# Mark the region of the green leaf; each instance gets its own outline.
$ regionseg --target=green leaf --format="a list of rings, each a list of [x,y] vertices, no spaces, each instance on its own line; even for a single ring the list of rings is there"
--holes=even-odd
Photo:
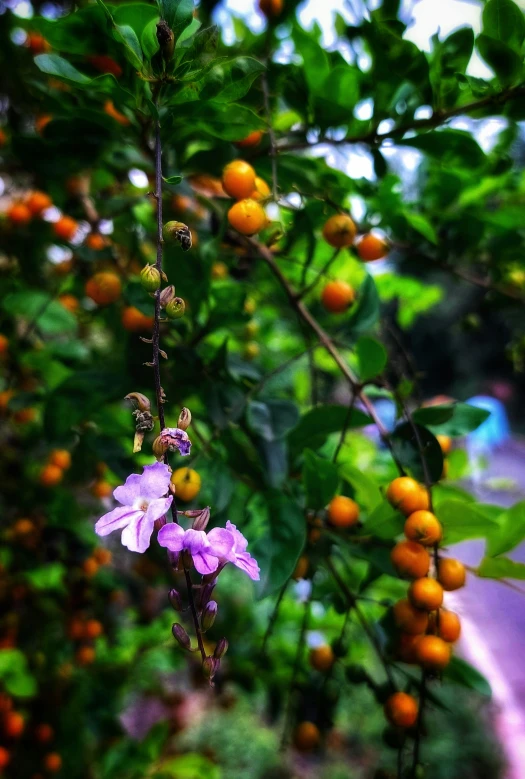
[[[114,34],[116,39],[122,41],[125,47],[125,53],[127,58],[132,65],[139,70],[142,68],[143,55],[139,40],[135,31],[130,25],[115,25]]]
[[[296,451],[300,451],[307,447],[312,448],[322,445],[329,435],[341,431],[348,415],[348,407],[332,405],[326,405],[314,408],[302,415],[297,425],[288,436],[290,447]],[[372,422],[371,418],[359,410],[353,408],[348,425],[348,429],[366,426]]]
[[[162,18],[164,19],[172,30],[177,41],[183,30],[190,25],[193,19],[194,5],[193,0],[160,0],[160,5]]]
[[[263,402],[259,401],[253,401],[248,404],[247,411],[247,420],[249,428],[266,441],[271,442],[284,438],[288,432],[296,426],[299,417],[299,413],[296,405],[290,401],[282,400],[268,400]]]
[[[476,572],[478,576],[482,578],[501,579],[507,579],[525,580],[525,564],[520,562],[516,562],[505,557],[485,557],[482,561]]]
[[[435,512],[443,527],[443,543],[451,545],[468,539],[483,538],[489,536],[496,526],[494,518],[481,511],[476,503],[467,503],[461,500],[451,499],[446,499],[436,505]]]
[[[189,25],[183,30],[179,36],[177,41],[176,48],[180,47],[182,43],[190,38],[195,35],[200,28],[202,24],[200,20],[194,17]]]
[[[426,428],[416,423],[412,425],[407,422],[397,426],[391,436],[391,441],[395,452],[402,465],[418,480],[424,481],[425,475],[422,460],[425,460],[430,479],[432,483],[438,482],[442,476],[443,468],[443,456],[441,448],[434,435]],[[418,438],[421,445],[421,453],[418,444]],[[417,431],[417,437],[414,427]]]
[[[157,38],[157,27],[158,17],[156,16],[145,26],[141,34],[141,46],[146,60],[150,61],[160,49],[160,45]]]
[[[134,31],[138,40],[140,40],[146,28],[151,24],[156,24],[159,18],[158,8],[154,5],[150,5],[145,3],[138,2],[136,3],[128,3],[116,6],[112,8],[113,19],[118,27],[126,26],[131,27]]]
[[[504,86],[508,86],[514,83],[519,79],[523,64],[521,56],[511,48],[501,41],[484,34],[480,34],[475,42],[481,56],[493,71],[500,82]]]
[[[376,285],[371,275],[367,274],[364,281],[359,289],[357,302],[353,305],[345,322],[345,330],[354,337],[369,330],[378,322],[380,311],[380,302]]]
[[[382,374],[387,364],[387,354],[385,349],[381,343],[375,339],[365,336],[359,338],[355,348],[359,365],[359,375],[362,382],[366,382]]]
[[[355,490],[357,503],[370,511],[375,508],[382,502],[383,498],[381,491],[375,482],[360,470],[348,464],[344,464],[339,469],[341,477],[350,483]]]
[[[371,534],[382,539],[392,540],[403,531],[404,519],[401,514],[397,511],[386,501],[382,501],[369,515],[364,524],[363,531],[365,535]]]
[[[5,311],[12,316],[20,316],[30,322],[34,322],[35,326],[45,335],[54,336],[65,334],[71,336],[77,331],[77,321],[74,315],[47,293],[35,290],[28,290],[24,292],[11,293],[4,298],[2,306]]]
[[[0,649],[0,678],[8,694],[18,697],[31,697],[35,695],[37,691],[36,679],[29,672],[26,657],[19,649]]]
[[[328,56],[323,47],[318,44],[314,39],[311,34],[296,26],[293,32],[293,37],[297,51],[303,59],[304,71],[304,75],[309,89],[312,94],[316,94],[323,95],[323,86],[329,78],[330,72],[330,65]]]
[[[303,477],[306,494],[307,508],[315,510],[324,508],[334,496],[339,484],[339,474],[337,466],[333,463],[320,457],[310,450],[306,449],[304,453]]]
[[[489,683],[485,677],[466,661],[455,655],[443,673],[444,679],[455,683],[467,688],[475,691],[481,695],[488,698],[492,697],[492,691]]]
[[[433,428],[440,434],[456,437],[461,437],[477,429],[490,416],[490,412],[465,403],[458,402],[456,403],[433,406],[418,409],[413,414],[413,419],[419,424]]]
[[[252,57],[238,57],[223,64],[219,64],[212,68],[206,76],[200,97],[206,100],[213,99],[218,102],[227,103],[236,101],[243,97],[249,90],[253,82],[265,69],[262,63]]]
[[[473,168],[479,168],[486,160],[485,154],[470,133],[453,129],[436,130],[410,138],[397,141],[397,145],[413,147],[438,160],[444,165],[458,165]]]
[[[489,0],[486,4],[482,14],[483,24],[483,34],[502,42],[517,52],[519,52],[525,36],[525,18],[521,9],[511,0]]]
[[[304,547],[306,536],[306,524],[303,512],[293,500],[281,492],[266,493],[267,520],[265,526],[268,532],[255,544],[253,553],[261,568],[261,581],[259,587],[259,597],[263,598],[281,589],[293,573],[299,557]]]
[[[42,72],[49,74],[73,84],[86,86],[91,84],[94,79],[88,77],[81,73],[72,65],[68,61],[56,54],[40,54],[34,58],[35,63]]]
[[[189,753],[173,758],[169,758],[163,762],[158,763],[159,770],[163,772],[162,777],[172,777],[178,779],[202,779],[204,776],[207,779],[222,779],[223,775],[220,766],[217,765],[203,755],[196,753]]]
[[[437,244],[438,242],[438,237],[435,229],[431,224],[426,217],[419,213],[414,212],[404,211],[403,213],[410,226],[426,238],[432,243]]]
[[[168,184],[171,185],[177,185],[181,183],[183,179],[183,177],[179,175],[173,175],[175,176],[166,177],[168,178],[163,177],[163,181]]]
[[[45,565],[25,573],[25,577],[32,587],[40,591],[51,590],[59,592],[65,591],[64,582],[64,578],[67,572],[65,566],[61,563],[57,562]]]
[[[488,538],[487,548],[486,552],[488,556],[496,556],[512,550],[525,539],[525,500],[513,506],[500,514],[498,518],[498,526],[494,528]]]

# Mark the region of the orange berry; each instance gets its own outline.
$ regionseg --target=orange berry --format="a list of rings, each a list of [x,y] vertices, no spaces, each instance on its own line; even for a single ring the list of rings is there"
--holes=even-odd
[[[0,695],[0,713],[5,713],[12,710],[12,699],[7,694],[2,692]]]
[[[94,275],[86,282],[85,289],[86,295],[99,305],[107,305],[112,303],[119,299],[121,295],[121,283],[120,279],[115,273],[108,271],[103,271]]]
[[[323,305],[326,310],[332,313],[345,313],[355,300],[355,291],[350,285],[343,281],[333,281],[326,284],[322,292],[321,299]]]
[[[391,560],[393,564],[400,576],[417,579],[426,576],[430,567],[430,556],[427,550],[421,545],[412,541],[401,541],[394,546],[391,552]]]
[[[103,249],[107,244],[107,239],[99,233],[93,232],[86,237],[85,241],[85,245],[90,249],[94,251],[99,251]]]
[[[100,636],[103,632],[103,626],[101,622],[95,619],[91,619],[86,622],[84,629],[84,638],[94,639]]]
[[[50,115],[39,115],[35,120],[35,128],[38,134],[42,135],[45,128],[52,120],[54,118]]]
[[[46,487],[51,487],[55,486],[61,482],[63,478],[63,470],[57,466],[53,464],[48,464],[41,470],[39,478],[40,484]]]
[[[61,770],[62,764],[62,759],[59,753],[54,752],[46,755],[44,759],[44,765],[46,770],[51,773],[55,773]]]
[[[425,546],[432,546],[440,542],[442,537],[442,528],[440,523],[435,515],[429,511],[423,510],[419,510],[412,513],[407,519],[404,526],[404,532],[407,538]]]
[[[255,172],[252,166],[248,163],[241,160],[236,160],[226,165],[223,170],[222,179],[222,185],[225,192],[232,197],[238,200],[249,198],[255,187]]]
[[[263,133],[259,130],[255,130],[250,133],[244,138],[238,141],[234,142],[238,148],[248,148],[256,146],[260,143]]]
[[[257,233],[266,225],[267,221],[266,215],[261,205],[251,198],[247,198],[236,203],[228,210],[228,220],[231,226],[243,235],[253,235]]]
[[[104,112],[123,126],[126,126],[130,124],[130,120],[114,106],[113,100],[107,99],[104,104]]]
[[[10,760],[10,754],[7,749],[1,746],[0,747],[0,771],[4,769],[8,764]]]
[[[69,638],[73,641],[77,641],[84,637],[84,623],[81,618],[75,617],[69,623],[67,630],[67,634]]]
[[[95,558],[91,557],[85,560],[82,566],[83,572],[84,570],[85,575],[91,578],[93,576],[97,573],[99,568],[99,564]]]
[[[130,332],[141,332],[152,329],[154,324],[154,318],[144,314],[138,309],[132,306],[130,306],[123,309],[121,320],[124,328]]]
[[[109,565],[112,560],[112,554],[110,550],[103,548],[98,548],[94,550],[93,556],[96,561],[101,565]]]
[[[406,728],[410,728],[416,723],[418,715],[418,704],[415,698],[410,695],[403,692],[396,692],[387,699],[384,708],[385,715],[389,722],[396,727]]]
[[[193,469],[182,467],[177,469],[172,473],[171,480],[171,484],[175,487],[177,499],[188,502],[195,498],[201,489],[201,478],[199,473]]]
[[[94,647],[89,646],[82,646],[78,648],[75,657],[77,664],[83,666],[92,664],[95,660],[96,655]]]
[[[393,613],[395,624],[403,631],[411,635],[423,634],[426,630],[428,625],[428,613],[415,607],[406,599],[401,599],[393,606]]]
[[[315,724],[308,721],[304,721],[297,726],[294,732],[293,741],[296,748],[300,751],[309,751],[314,749],[320,744],[320,734],[319,730]]]
[[[332,649],[329,645],[322,645],[311,650],[309,656],[309,663],[311,667],[319,671],[324,672],[328,671],[332,666],[335,660],[335,656]]]
[[[292,577],[296,580],[304,579],[307,575],[310,563],[308,557],[304,556],[301,556],[298,561],[294,570]]]
[[[333,527],[346,528],[354,526],[359,521],[359,505],[353,500],[345,496],[337,496],[332,499],[328,506],[328,521]]]
[[[360,258],[365,262],[377,260],[383,258],[389,252],[389,247],[387,243],[384,239],[380,238],[373,234],[369,233],[369,234],[364,235],[357,245],[357,251]]]
[[[429,506],[429,500],[427,490],[415,480],[409,477],[398,477],[391,482],[387,489],[386,496],[388,501],[397,509],[407,516],[419,510],[428,510]]]
[[[25,203],[18,202],[10,206],[6,213],[8,218],[13,224],[20,225],[24,225],[30,222],[32,217],[31,211]]]
[[[78,229],[78,223],[70,217],[66,216],[61,216],[53,225],[53,230],[57,238],[68,242],[72,240]]]
[[[35,731],[35,736],[37,741],[43,744],[47,743],[53,739],[54,735],[54,730],[48,723],[43,723],[36,726]]]
[[[30,49],[31,54],[35,56],[41,54],[49,52],[52,49],[49,43],[40,33],[30,32],[27,37],[24,45]]]
[[[452,439],[450,436],[439,434],[435,436],[437,440],[440,445],[442,452],[444,456],[448,455],[452,449]]]
[[[257,176],[256,175],[255,182],[255,188],[251,194],[250,198],[256,201],[265,200],[270,197],[271,193],[270,187],[268,185],[264,180]]]
[[[73,295],[65,293],[58,297],[58,302],[65,308],[72,313],[76,313],[79,308],[79,300]]]
[[[26,205],[33,216],[38,216],[45,210],[52,206],[52,200],[46,193],[38,191],[34,191],[25,200]]]
[[[405,663],[412,664],[416,663],[417,661],[416,651],[418,642],[422,636],[421,634],[416,634],[402,633],[399,637],[397,648],[397,655],[398,659]]]
[[[113,75],[117,78],[121,76],[123,71],[121,67],[112,57],[105,55],[95,55],[87,57],[88,62],[98,71],[101,73],[109,73]]]
[[[443,600],[443,589],[440,583],[434,579],[427,577],[416,579],[410,586],[408,592],[408,598],[414,607],[428,611],[433,611],[441,607]]]
[[[113,491],[113,487],[108,482],[100,480],[96,482],[93,486],[91,491],[94,496],[100,499],[106,498],[110,496]]]
[[[259,8],[262,13],[269,19],[275,18],[279,16],[282,12],[283,8],[283,0],[259,0]]]
[[[16,738],[20,737],[24,730],[25,726],[25,721],[22,715],[19,712],[11,711],[6,714],[4,719],[3,728],[5,735],[9,738]]]
[[[223,262],[218,261],[213,264],[211,268],[211,278],[215,280],[220,280],[228,278],[228,266]]]
[[[0,334],[0,356],[2,356],[6,354],[9,348],[9,341],[7,337],[2,334]]]
[[[441,638],[448,643],[452,643],[458,640],[461,632],[461,624],[458,615],[453,612],[442,609],[438,610],[440,611],[430,615],[429,624],[431,631],[435,632],[437,636]]]
[[[416,649],[416,655],[417,661],[421,666],[427,670],[435,672],[441,671],[447,666],[450,661],[451,655],[451,646],[438,636],[426,635],[421,637]]]
[[[11,399],[15,394],[13,390],[5,390],[0,393],[0,411],[7,411],[9,403]]]
[[[345,214],[336,214],[328,219],[323,228],[322,234],[325,240],[333,247],[340,248],[350,246],[354,241],[357,231],[356,227],[351,217]]]
[[[0,148],[1,148],[6,145],[8,139],[7,135],[4,130],[0,127]]]
[[[32,408],[24,408],[26,409],[21,409],[15,412],[13,416],[14,420],[19,424],[27,424],[33,422],[37,418],[37,413],[36,409]]]
[[[53,271],[55,275],[60,276],[64,276],[69,274],[73,269],[74,263],[73,259],[69,259],[53,265]],[[72,296],[66,296],[67,297],[74,297]]]
[[[32,520],[25,518],[21,518],[15,522],[13,527],[13,531],[16,536],[25,536],[30,534],[35,531],[35,526]]]
[[[63,449],[59,450],[58,449],[51,452],[49,458],[49,462],[54,465],[64,470],[68,470],[71,465],[71,455],[69,451]]]
[[[444,590],[449,591],[457,590],[465,585],[466,577],[466,570],[464,565],[458,560],[451,558],[441,558],[438,563],[437,577]]]

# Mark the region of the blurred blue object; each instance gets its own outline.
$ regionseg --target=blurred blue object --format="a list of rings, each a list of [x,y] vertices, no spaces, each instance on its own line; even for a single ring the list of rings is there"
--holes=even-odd
[[[488,454],[510,438],[510,428],[506,411],[502,402],[493,397],[487,396],[476,396],[466,401],[467,403],[478,408],[484,409],[490,412],[488,419],[467,436],[467,447],[472,451],[478,454],[484,453]]]

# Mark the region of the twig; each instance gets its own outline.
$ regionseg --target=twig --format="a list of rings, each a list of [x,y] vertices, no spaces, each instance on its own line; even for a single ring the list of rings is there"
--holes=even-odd
[[[319,281],[321,277],[325,276],[330,267],[338,256],[340,252],[340,248],[338,247],[329,259],[318,273],[315,279],[308,285],[298,292],[296,296],[297,300],[301,300],[316,286]]]
[[[291,714],[293,701],[293,695],[300,667],[310,612],[310,598],[308,598],[304,605],[304,612],[292,671],[289,688],[288,703],[285,714],[283,731],[280,746],[281,752],[285,748],[287,743],[289,722]]]
[[[273,610],[269,620],[268,625],[263,638],[261,649],[261,655],[265,656],[269,639],[273,631],[277,619],[281,604],[285,594],[289,581],[288,579],[281,589],[279,593]]]
[[[339,441],[336,449],[333,456],[333,463],[336,463],[341,449],[343,445],[348,429],[351,419],[354,408],[356,397],[356,393],[354,392],[351,399],[343,424]]]

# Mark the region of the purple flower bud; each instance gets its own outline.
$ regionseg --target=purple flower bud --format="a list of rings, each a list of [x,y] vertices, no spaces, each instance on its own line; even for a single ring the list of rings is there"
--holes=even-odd
[[[211,596],[215,587],[215,582],[210,584],[205,584],[200,588],[200,592],[198,598],[198,606],[199,610],[203,610],[211,599]]]
[[[189,650],[191,647],[191,641],[189,636],[183,627],[183,626],[175,622],[172,626],[172,632],[174,637],[182,648]]]
[[[218,609],[217,602],[213,600],[208,602],[203,612],[201,620],[202,628],[205,632],[213,626],[216,616]]]
[[[219,666],[219,660],[211,656],[205,658],[202,664],[202,668],[205,676],[211,680],[215,674]]]
[[[205,530],[208,524],[210,517],[210,507],[206,507],[198,512],[196,516],[192,525],[193,529],[201,531]]]
[[[169,597],[170,603],[174,610],[178,611],[182,611],[182,601],[179,593],[176,589],[171,589],[169,593]]]
[[[176,297],[176,293],[175,288],[172,284],[163,290],[160,294],[160,303],[162,308],[164,308]]]
[[[217,643],[214,652],[214,658],[218,659],[222,658],[226,653],[228,649],[229,644],[226,638],[221,638]]]
[[[178,428],[165,428],[161,433],[158,439],[161,445],[166,446],[169,451],[173,451],[178,450],[182,456],[190,455],[191,442],[186,432]]]

